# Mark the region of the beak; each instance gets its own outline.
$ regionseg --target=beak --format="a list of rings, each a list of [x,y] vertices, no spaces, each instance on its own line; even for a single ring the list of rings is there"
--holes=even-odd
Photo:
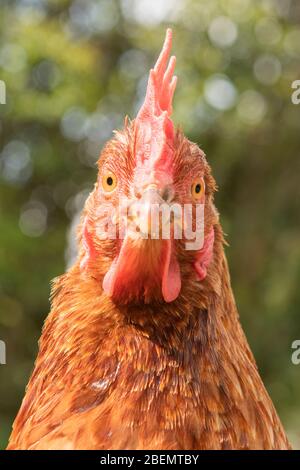
[[[131,235],[135,234],[142,238],[159,239],[164,225],[169,222],[169,203],[171,200],[171,191],[169,187],[164,187],[160,189],[154,184],[150,184],[145,189],[141,198],[133,202],[130,207],[128,217],[130,222],[132,222],[132,226],[129,224]]]

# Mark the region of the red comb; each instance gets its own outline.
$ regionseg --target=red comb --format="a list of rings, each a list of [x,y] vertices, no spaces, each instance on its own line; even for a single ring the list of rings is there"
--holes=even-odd
[[[174,137],[174,127],[170,117],[172,110],[172,100],[176,85],[177,77],[173,75],[176,59],[173,55],[168,62],[172,43],[172,33],[171,29],[167,29],[166,35],[163,47],[154,68],[150,71],[145,100],[139,112],[135,121],[136,138],[135,143],[135,153],[137,166],[146,166],[153,169],[171,170],[172,166],[173,145]]]

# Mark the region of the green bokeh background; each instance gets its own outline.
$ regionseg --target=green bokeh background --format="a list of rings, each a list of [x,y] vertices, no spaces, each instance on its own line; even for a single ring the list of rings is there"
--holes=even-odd
[[[296,0],[119,0],[32,0],[2,1],[0,7],[0,79],[6,83],[6,104],[0,104],[0,338],[7,344],[7,365],[0,365],[0,448],[5,445],[37,352],[37,343],[49,305],[50,280],[64,271],[74,256],[74,239],[72,235],[80,209],[96,177],[95,162],[103,144],[111,135],[114,128],[121,127],[126,114],[134,117],[145,91],[147,73],[161,47],[166,26],[171,25],[174,31],[174,51],[177,56],[176,72],[179,78],[174,105],[174,121],[182,126],[187,136],[201,145],[207,155],[219,187],[216,201],[229,245],[227,250],[233,286],[243,325],[259,366],[264,381],[295,447],[300,447],[300,367],[291,363],[291,343],[300,337],[300,235],[299,231],[300,187],[300,105],[291,104],[292,82],[300,77],[300,3]]]

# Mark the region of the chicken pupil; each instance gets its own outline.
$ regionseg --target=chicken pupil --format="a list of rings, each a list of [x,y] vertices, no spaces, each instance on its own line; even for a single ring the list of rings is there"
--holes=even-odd
[[[107,179],[107,183],[110,187],[113,183],[113,179],[110,175]]]
[[[201,189],[201,185],[198,183],[195,188],[195,191],[198,195],[200,193]]]

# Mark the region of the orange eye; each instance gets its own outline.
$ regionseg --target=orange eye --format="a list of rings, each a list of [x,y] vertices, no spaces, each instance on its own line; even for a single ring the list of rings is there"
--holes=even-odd
[[[204,195],[205,191],[205,184],[203,178],[197,178],[193,183],[191,187],[191,193],[194,200],[198,201],[202,199]]]
[[[107,192],[111,192],[116,188],[117,184],[117,179],[116,175],[112,172],[106,172],[102,177],[102,186],[104,191]]]

